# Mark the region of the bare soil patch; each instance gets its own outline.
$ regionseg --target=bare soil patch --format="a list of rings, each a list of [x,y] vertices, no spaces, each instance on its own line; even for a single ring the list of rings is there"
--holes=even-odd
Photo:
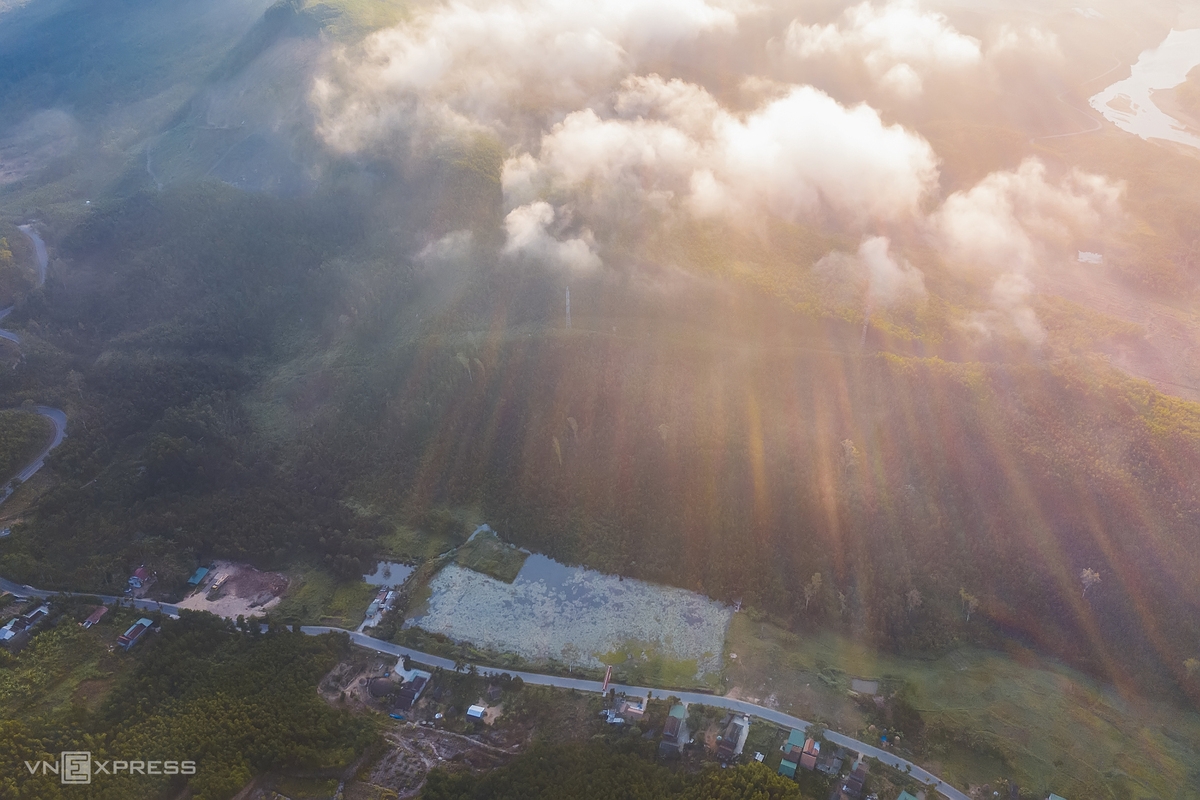
[[[278,603],[288,584],[287,577],[279,573],[260,571],[247,565],[218,560],[211,569],[211,577],[200,589],[176,605],[181,608],[208,612],[227,618],[235,618],[240,615],[247,617],[262,613]],[[211,589],[219,583],[220,587],[216,592]]]

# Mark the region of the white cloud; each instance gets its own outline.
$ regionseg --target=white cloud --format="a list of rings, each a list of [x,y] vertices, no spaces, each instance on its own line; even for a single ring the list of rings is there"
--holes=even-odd
[[[472,232],[468,230],[456,230],[426,245],[415,257],[417,262],[424,264],[438,265],[463,263],[471,256],[474,246],[474,238]]]
[[[924,297],[926,293],[923,273],[907,261],[899,261],[890,253],[890,242],[887,237],[876,236],[863,239],[856,254],[833,251],[814,264],[814,271],[823,282],[832,287],[832,293],[851,305],[864,298],[868,307],[878,305],[886,306],[901,300]],[[858,293],[857,297],[849,295],[847,289]]]
[[[734,31],[739,15],[749,7],[741,0],[612,0],[603,4],[555,0],[454,0],[415,10],[410,20],[370,36],[359,50],[341,50],[314,85],[310,99],[319,117],[319,132],[330,146],[346,152],[387,143],[394,132],[425,128],[454,130],[480,125],[495,129],[516,125],[531,114],[579,109],[633,70],[645,54],[660,54],[664,49],[711,31]]]
[[[602,117],[591,108],[572,113],[543,137],[538,155],[521,154],[507,161],[504,171],[504,189],[511,202],[526,202],[539,193],[569,191],[588,195],[592,201],[667,203],[676,198],[697,217],[720,216],[744,222],[768,211],[792,219],[823,206],[853,219],[890,219],[918,213],[921,201],[937,180],[936,157],[926,141],[898,125],[886,126],[876,111],[864,105],[848,108],[813,87],[794,87],[743,116],[726,111],[699,86],[653,76],[629,80],[615,101],[616,112],[634,116]]]
[[[548,229],[556,220],[556,212],[549,203],[539,201],[515,208],[504,218],[507,240],[504,250],[506,254],[527,256],[546,265],[576,271],[589,271],[599,268],[602,262],[594,250],[591,234],[586,229],[580,237],[559,240]]]
[[[988,47],[988,57],[992,58],[1009,54],[1028,55],[1039,55],[1045,57],[1062,58],[1057,35],[1033,25],[1021,27],[1006,23],[998,28]]]
[[[850,54],[861,57],[874,78],[887,88],[905,95],[919,93],[921,88],[920,75],[934,69],[950,70],[972,67],[980,63],[983,55],[980,40],[959,33],[942,13],[921,10],[913,0],[895,0],[878,8],[867,1],[847,9],[837,23],[813,25],[796,20],[789,25],[785,42],[786,49],[797,58],[808,59],[832,55]]]
[[[905,296],[924,296],[926,292],[923,275],[919,270],[906,261],[898,262],[889,252],[890,243],[887,237],[875,236],[862,241],[858,253],[858,258],[866,267],[869,279],[870,292],[872,299],[885,304]]]
[[[1072,236],[1098,228],[1102,221],[1118,213],[1124,186],[1104,177],[1075,170],[1057,184],[1046,180],[1046,166],[1037,158],[1028,158],[1014,171],[993,172],[969,190],[953,193],[931,219],[945,249],[958,260],[1003,269],[1026,271],[1047,260],[1049,249],[1066,246]]]
[[[1026,159],[1016,170],[991,173],[970,190],[953,193],[930,220],[943,252],[959,267],[984,269],[997,273],[990,295],[992,310],[976,316],[970,325],[980,331],[989,332],[1000,322],[1013,325],[1027,340],[1040,345],[1046,334],[1028,300],[1035,289],[1029,276],[1069,259],[1075,252],[1072,240],[1097,232],[1104,223],[1118,216],[1124,186],[1100,176],[1075,170],[1056,183],[1047,180],[1047,169],[1039,159]]]

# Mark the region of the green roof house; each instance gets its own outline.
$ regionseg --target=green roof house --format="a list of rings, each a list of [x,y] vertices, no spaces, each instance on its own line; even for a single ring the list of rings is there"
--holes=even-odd
[[[805,742],[805,734],[797,730],[791,729],[787,742],[781,748],[784,754],[778,769],[778,774],[791,778],[795,777],[798,765]]]

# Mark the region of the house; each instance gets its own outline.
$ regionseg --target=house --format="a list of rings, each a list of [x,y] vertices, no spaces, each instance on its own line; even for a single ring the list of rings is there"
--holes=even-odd
[[[127,650],[133,647],[153,625],[153,621],[146,618],[140,619],[123,634],[117,640],[118,645]]]
[[[482,719],[486,711],[486,707],[481,705],[471,705],[466,712],[467,717],[474,719]]]
[[[187,581],[188,585],[196,588],[202,584],[209,572],[208,567],[199,567]]]
[[[49,615],[49,606],[43,604],[27,614],[15,617],[0,629],[0,642],[11,643],[11,646],[18,646],[27,638],[20,635],[25,634]]]
[[[419,698],[427,684],[428,678],[422,675],[416,675],[413,679],[404,683],[396,696],[395,708],[402,710],[407,710],[411,708]]]
[[[784,754],[777,770],[778,774],[791,778],[795,777],[797,769],[799,756],[796,752],[796,748],[792,748]]]
[[[806,741],[801,754],[800,765],[809,770],[815,770],[820,754],[821,743],[809,737]]]
[[[1056,794],[1052,793],[1048,796],[1047,800],[1066,800],[1066,799]]]
[[[687,710],[682,704],[675,704],[669,711],[659,746],[659,755],[666,757],[676,755],[681,752],[683,747],[689,740],[690,736],[687,725]]]
[[[748,733],[749,718],[743,715],[737,716],[727,715],[722,724],[722,732],[718,735],[717,754],[718,759],[728,761],[740,754],[745,739]]]
[[[918,798],[914,795],[905,790],[897,797],[897,800],[918,800]]]
[[[108,611],[108,607],[103,605],[96,607],[86,620],[81,625],[86,629],[87,629],[98,623],[101,619]]]
[[[790,777],[795,777],[797,767],[800,763],[804,740],[804,734],[793,728],[789,734],[788,741],[780,747],[784,754],[777,773]]]
[[[840,771],[844,762],[846,756],[846,752],[844,748],[838,747],[835,751],[833,748],[827,747],[822,749],[816,760],[815,770],[829,776],[837,775]]]
[[[144,588],[150,581],[152,577],[144,565],[135,570],[128,580],[129,588],[136,589]]]
[[[647,700],[644,698],[633,697],[635,698],[625,698],[618,708],[618,713],[622,715],[627,719],[635,721],[639,720],[644,716]]]
[[[859,800],[862,796],[869,768],[866,762],[860,758],[850,775],[839,783],[833,795],[836,800]]]

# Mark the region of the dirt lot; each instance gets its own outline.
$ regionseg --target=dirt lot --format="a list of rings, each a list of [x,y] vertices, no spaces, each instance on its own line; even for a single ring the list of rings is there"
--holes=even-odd
[[[195,592],[177,604],[181,608],[210,612],[216,615],[232,619],[240,615],[249,617],[268,610],[278,603],[288,584],[287,578],[280,573],[263,572],[246,565],[230,562],[218,561],[213,566],[203,585]],[[224,579],[217,593],[212,593],[212,587]]]
[[[345,786],[344,800],[388,800],[418,796],[431,769],[485,771],[509,762],[527,747],[536,730],[555,739],[587,738],[595,732],[592,723],[599,720],[588,699],[539,687],[525,687],[515,694],[506,689],[505,701],[488,703],[483,726],[463,726],[462,710],[469,704],[482,699],[483,681],[466,676],[435,673],[429,687],[403,721],[384,718],[384,749],[356,771],[356,779]],[[396,659],[357,650],[328,673],[317,686],[321,697],[330,705],[357,713],[384,715],[380,701],[369,696],[370,679],[395,673]],[[503,708],[505,703],[515,703],[514,708]],[[453,719],[441,719],[443,711]]]
[[[348,786],[345,795],[346,800],[363,800],[380,796],[389,790],[399,798],[410,798],[418,795],[429,771],[437,767],[453,766],[474,771],[491,769],[510,761],[516,754],[463,735],[405,722],[385,732],[388,749],[355,784]]]

